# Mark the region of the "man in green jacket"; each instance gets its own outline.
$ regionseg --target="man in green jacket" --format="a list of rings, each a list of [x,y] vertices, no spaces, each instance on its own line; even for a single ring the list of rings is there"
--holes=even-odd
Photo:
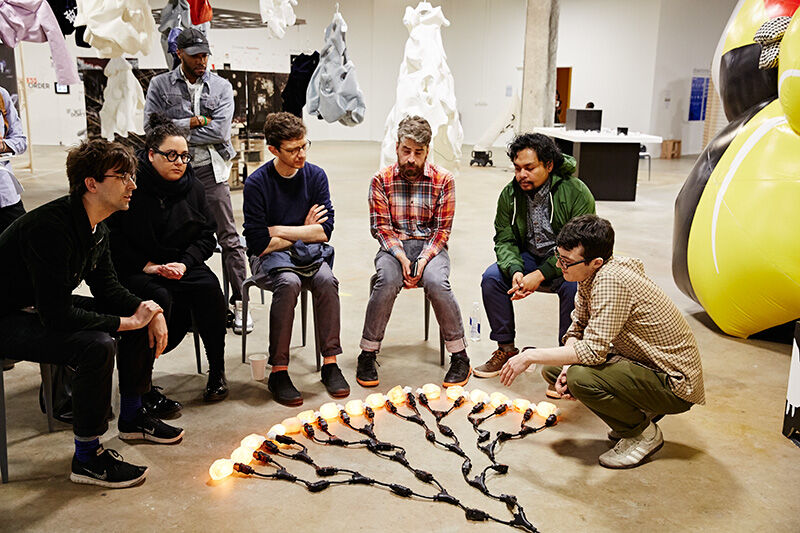
[[[576,165],[574,157],[562,154],[551,138],[541,134],[530,133],[517,136],[509,145],[508,154],[514,165],[515,177],[502,191],[499,198],[495,220],[495,250],[497,261],[484,272],[481,284],[484,307],[491,329],[490,338],[498,343],[498,348],[486,363],[474,369],[476,377],[486,378],[496,376],[507,360],[520,352],[515,346],[515,321],[512,301],[524,298],[536,291],[557,293],[559,297],[559,343],[569,327],[577,288],[576,283],[564,281],[554,255],[555,237],[566,222],[574,217],[595,212],[595,201],[587,186],[573,175]],[[555,391],[548,390],[548,395],[556,397]]]

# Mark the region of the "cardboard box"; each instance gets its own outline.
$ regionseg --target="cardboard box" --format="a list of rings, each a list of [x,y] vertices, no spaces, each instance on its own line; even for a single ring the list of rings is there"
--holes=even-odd
[[[681,140],[675,139],[670,139],[668,140],[663,140],[661,147],[661,159],[672,159],[681,157]]]

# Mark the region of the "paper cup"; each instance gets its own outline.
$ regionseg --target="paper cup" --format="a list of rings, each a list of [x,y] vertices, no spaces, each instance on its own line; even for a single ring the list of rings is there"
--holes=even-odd
[[[266,368],[267,358],[266,354],[253,354],[248,357],[249,363],[250,363],[252,379],[257,381],[261,381],[265,379]]]

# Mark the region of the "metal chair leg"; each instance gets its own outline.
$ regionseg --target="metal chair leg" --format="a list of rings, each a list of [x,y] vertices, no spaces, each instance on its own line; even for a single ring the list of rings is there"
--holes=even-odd
[[[245,322],[247,317],[249,302],[249,293],[250,285],[247,280],[243,283],[242,294],[242,315]],[[246,350],[247,328],[245,323],[242,329],[242,363],[244,364],[246,361]]]
[[[316,312],[316,308],[312,303],[312,313],[314,322],[315,344],[315,350],[316,368],[319,372],[321,368],[321,349],[319,340],[318,323],[318,318]],[[305,329],[305,318],[303,324]],[[303,305],[305,306],[305,302]]]
[[[430,311],[430,300],[426,297],[424,297],[424,340],[428,342],[429,336]]]
[[[52,391],[53,387],[52,383],[53,371],[53,365],[44,363],[40,363],[40,370],[42,381],[45,407],[48,423],[48,431],[52,433],[55,431],[55,420],[53,416]]]
[[[302,346],[305,347],[307,339],[307,313],[308,293],[308,289],[301,289],[301,318],[302,322],[301,326],[302,332]],[[315,318],[315,329],[316,327],[316,316]]]
[[[2,479],[2,483],[8,483],[8,466],[7,445],[6,422],[6,415],[4,389],[4,380],[2,368],[3,359],[0,357],[0,476]]]
[[[444,338],[440,330],[439,340],[440,340],[439,344],[440,352],[440,366],[444,366],[445,364],[445,343]]]

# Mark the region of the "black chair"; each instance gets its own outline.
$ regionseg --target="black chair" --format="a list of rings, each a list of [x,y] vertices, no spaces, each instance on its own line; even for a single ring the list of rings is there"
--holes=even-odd
[[[3,372],[0,370],[0,477],[2,477],[2,483],[8,483],[7,433],[6,426],[6,415],[5,402],[4,379]],[[40,369],[42,380],[44,400],[48,424],[48,431],[52,433],[55,429],[55,419],[53,415],[52,392],[52,382],[55,365],[43,363],[40,363]],[[0,357],[0,367],[2,367],[3,359],[4,358]]]
[[[648,163],[648,181],[650,181],[651,169],[651,155],[647,151],[645,144],[640,144],[639,159],[646,159]]]

